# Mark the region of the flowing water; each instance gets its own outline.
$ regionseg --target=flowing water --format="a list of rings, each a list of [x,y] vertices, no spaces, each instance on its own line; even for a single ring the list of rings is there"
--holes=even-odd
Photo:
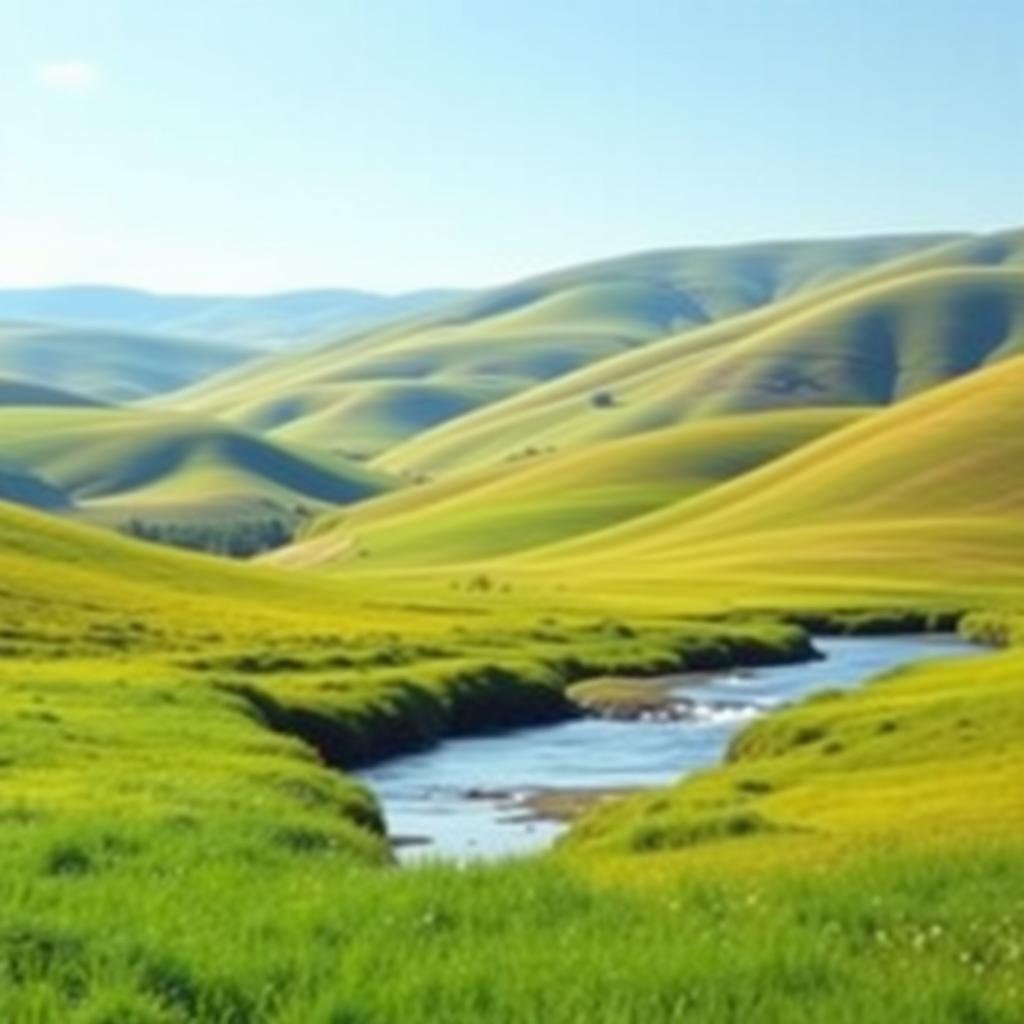
[[[532,852],[549,845],[567,826],[562,822],[540,818],[522,803],[534,794],[556,791],[603,793],[664,785],[720,761],[733,735],[754,717],[828,687],[850,689],[889,669],[919,660],[974,655],[980,649],[951,637],[917,636],[861,639],[821,639],[815,642],[826,660],[798,664],[700,675],[682,674],[655,681],[691,709],[679,720],[616,720],[588,717],[482,737],[453,739],[423,753],[397,757],[360,773],[382,803],[391,835],[404,861],[436,857],[456,859],[495,857]]]

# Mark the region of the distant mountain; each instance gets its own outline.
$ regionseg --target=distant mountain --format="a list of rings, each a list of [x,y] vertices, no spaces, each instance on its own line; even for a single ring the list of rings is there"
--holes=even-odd
[[[253,358],[259,351],[225,343],[206,343],[165,336],[97,328],[68,327],[22,322],[0,323],[0,405],[62,405],[137,401],[175,390]]]
[[[11,407],[59,407],[63,406],[74,407],[101,405],[101,403],[80,395],[33,381],[21,379],[3,374],[0,378],[0,409]]]
[[[214,295],[169,295],[105,285],[75,285],[50,288],[0,289],[0,319],[25,320],[55,324],[138,331],[205,340],[249,344],[270,349],[288,347],[313,340],[325,332],[333,334],[364,329],[388,320],[429,311],[465,294],[450,290],[425,290],[390,296],[346,289],[325,289],[250,296]]]

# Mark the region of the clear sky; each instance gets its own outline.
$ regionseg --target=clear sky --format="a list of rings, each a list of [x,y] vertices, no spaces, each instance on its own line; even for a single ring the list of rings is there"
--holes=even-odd
[[[390,291],[437,285],[483,285],[578,261],[645,248],[766,238],[954,228],[982,230],[1024,223],[1024,0],[0,0],[0,285],[81,281],[133,284],[164,290],[257,291],[333,284]]]

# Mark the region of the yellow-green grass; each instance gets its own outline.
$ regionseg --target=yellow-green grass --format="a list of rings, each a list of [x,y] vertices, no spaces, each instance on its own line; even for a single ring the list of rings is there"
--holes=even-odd
[[[375,575],[372,557],[359,560],[360,575],[425,596],[442,585],[467,586],[483,574],[492,585],[482,604],[522,603],[610,610],[673,609],[695,613],[826,606],[919,604],[972,607],[1012,602],[1024,583],[1024,528],[1021,524],[1022,491],[1024,358],[1016,357],[871,415],[731,481],[610,528],[520,554],[421,571],[385,565]],[[483,479],[482,488],[504,485],[483,473],[451,478],[435,488],[439,506],[467,501],[473,490],[461,491],[458,480]],[[395,499],[395,526],[424,517],[415,488]],[[319,553],[313,562],[343,559],[353,551],[348,545]]]
[[[244,680],[295,676],[322,703],[348,707],[364,683],[370,693],[380,683],[397,695],[410,686],[434,689],[476,665],[484,676],[509,664],[557,682],[631,667],[640,673],[684,663],[728,664],[738,656],[772,660],[801,654],[804,642],[796,631],[764,622],[734,623],[689,622],[655,612],[615,621],[586,608],[538,606],[526,594],[476,595],[451,592],[443,579],[426,590],[375,580],[340,581],[192,555],[148,545],[10,505],[0,504],[0,609],[3,613],[3,654],[8,657],[73,658],[153,656],[191,664],[198,673],[224,670]]]
[[[368,736],[379,750],[427,741],[444,715],[459,711],[446,727],[478,728],[498,703],[533,700],[565,679],[553,650],[634,671],[638,647],[725,640],[728,624],[683,625],[596,621],[591,613],[525,630],[526,612],[485,599],[400,607],[401,588],[355,587],[154,549],[0,505],[0,601],[8,646],[14,612],[65,631],[63,650],[36,642],[29,657],[0,662],[0,832],[0,1011],[9,1020],[49,1022],[419,1022],[539,1019],[549,1024],[657,1024],[792,1020],[928,1024],[1016,1020],[1024,1002],[1019,984],[1024,848],[1018,793],[1023,697],[1020,654],[904,672],[856,694],[812,702],[765,721],[737,741],[735,763],[675,790],[608,807],[554,858],[475,869],[378,870],[386,855],[367,796],[326,767],[306,744],[267,728],[296,733],[338,762]],[[331,750],[322,730],[329,726],[346,751]]]
[[[144,410],[19,408],[0,410],[0,458],[21,467],[65,494],[81,515],[120,525],[133,518],[164,520],[239,519],[327,508],[373,495],[393,485],[384,475],[322,452],[268,440],[207,418]]]
[[[389,381],[314,386],[287,391],[283,400],[276,394],[234,411],[230,419],[251,429],[270,433],[275,439],[297,442],[359,457],[389,447],[438,423],[500,398],[512,391],[516,382],[499,378],[473,380],[453,377],[419,381]]]
[[[246,361],[256,353],[241,346],[108,329],[28,323],[0,323],[0,373],[45,386],[107,402],[128,402],[179,389],[193,382]]]
[[[246,700],[215,684],[198,685],[195,673],[157,660],[132,660],[114,657],[43,662],[6,660],[0,667],[0,686],[5,780],[0,795],[2,820],[61,824],[68,829],[101,823],[114,827],[202,830],[231,817],[241,830],[267,828],[278,818],[281,829],[324,826],[337,844],[383,857],[383,846],[371,831],[361,832],[360,826],[378,828],[380,819],[367,793],[337,773],[328,773],[308,745],[259,727]],[[239,835],[240,846],[255,837]]]
[[[856,421],[863,414],[858,410],[804,410],[714,420],[630,437],[577,451],[535,454],[503,465],[404,490],[318,521],[307,542],[280,553],[278,562],[293,565],[331,565],[345,570],[391,563],[402,565],[441,565],[507,554],[583,535],[647,513],[741,475],[827,433]]]
[[[375,823],[367,799],[329,774],[325,763],[347,767],[384,754],[421,747],[451,734],[549,720],[573,713],[563,690],[573,680],[615,672],[647,673],[806,656],[806,640],[799,630],[766,622],[709,623],[638,615],[631,624],[585,613],[552,619],[527,606],[499,609],[461,598],[417,604],[392,588],[350,587],[148,546],[0,503],[0,731],[4,736],[0,782],[0,828],[7,819],[58,827],[132,819],[173,833],[189,806],[197,828],[275,829],[286,800],[323,816],[325,828],[309,841],[381,855],[380,841],[344,842],[344,832]],[[285,742],[271,732],[302,738]]]
[[[1024,405],[1024,358],[1018,357],[927,393],[833,433],[770,464],[694,498],[611,529],[521,557],[541,576],[588,579],[601,575],[670,588],[673,584],[698,593],[733,594],[733,600],[788,600],[800,590],[858,594],[960,594],[973,600],[1012,592],[1024,575],[1024,528],[1019,517],[1024,503]]]
[[[438,474],[498,461],[526,448],[573,447],[711,416],[784,408],[891,404],[1024,349],[1024,271],[1017,265],[922,270],[905,262],[896,262],[885,277],[868,273],[860,287],[838,286],[770,306],[767,310],[653,343],[642,350],[616,357],[422,434],[382,456],[379,464],[395,471]]]
[[[588,814],[570,836],[565,850],[596,858],[598,870],[650,879],[666,872],[772,873],[781,870],[832,870],[839,859],[910,846],[938,855],[944,847],[996,845],[1024,840],[1024,656],[1015,651],[982,659],[948,660],[897,670],[852,693],[828,691],[828,664],[821,666],[822,692],[797,706],[771,715],[744,730],[732,744],[727,762],[669,789],[605,805]]]
[[[570,677],[670,668],[689,647],[693,664],[727,662],[745,645],[794,654],[790,634],[769,624],[597,618],[592,608],[554,614],[518,592],[438,595],[392,580],[332,581],[167,552],[0,505],[0,593],[6,658],[0,665],[0,803],[2,915],[0,922],[0,1009],[8,1019],[33,1021],[278,1022],[544,1020],[545,1024],[792,1021],[795,1006],[807,1021],[962,1024],[965,1019],[1012,1023],[1020,1014],[1019,951],[1024,940],[1021,809],[1010,806],[1020,775],[1021,655],[913,672],[768,720],[736,743],[745,759],[688,787],[609,809],[551,862],[393,872],[374,869],[386,856],[368,798],[312,753],[339,764],[466,730],[556,711],[559,690]]]
[[[723,882],[697,877],[661,887],[655,894],[596,889],[563,870],[538,862],[461,869],[453,867],[394,872],[364,869],[313,837],[274,842],[223,834],[200,845],[183,830],[171,835],[124,826],[44,834],[24,828],[4,849],[0,891],[6,914],[0,933],[0,1010],[8,1020],[47,1024],[90,1022],[334,1024],[339,1021],[408,1024],[543,1021],[547,1024],[731,1024],[742,1019],[767,1024],[828,1021],[844,1024],[964,1024],[965,1020],[1015,1024],[1022,1010],[1019,983],[1019,849],[980,845],[933,856],[877,855],[823,877],[815,874]]]
[[[422,432],[550,380],[665,337],[731,317],[803,291],[810,291],[874,265],[949,242],[948,235],[761,244],[717,249],[676,250],[632,256],[557,272],[459,301],[431,315],[325,346],[313,352],[279,357],[204,383],[168,399],[174,406],[215,413],[243,424],[339,450],[375,456]]]

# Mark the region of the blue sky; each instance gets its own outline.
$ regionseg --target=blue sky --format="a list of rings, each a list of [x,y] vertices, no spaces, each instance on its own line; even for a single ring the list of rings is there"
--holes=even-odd
[[[391,291],[434,285],[482,285],[580,261],[644,248],[768,238],[956,228],[983,230],[1024,223],[1024,4],[1019,0],[84,0],[0,0],[0,285],[102,280],[167,290],[258,291],[334,284]]]

